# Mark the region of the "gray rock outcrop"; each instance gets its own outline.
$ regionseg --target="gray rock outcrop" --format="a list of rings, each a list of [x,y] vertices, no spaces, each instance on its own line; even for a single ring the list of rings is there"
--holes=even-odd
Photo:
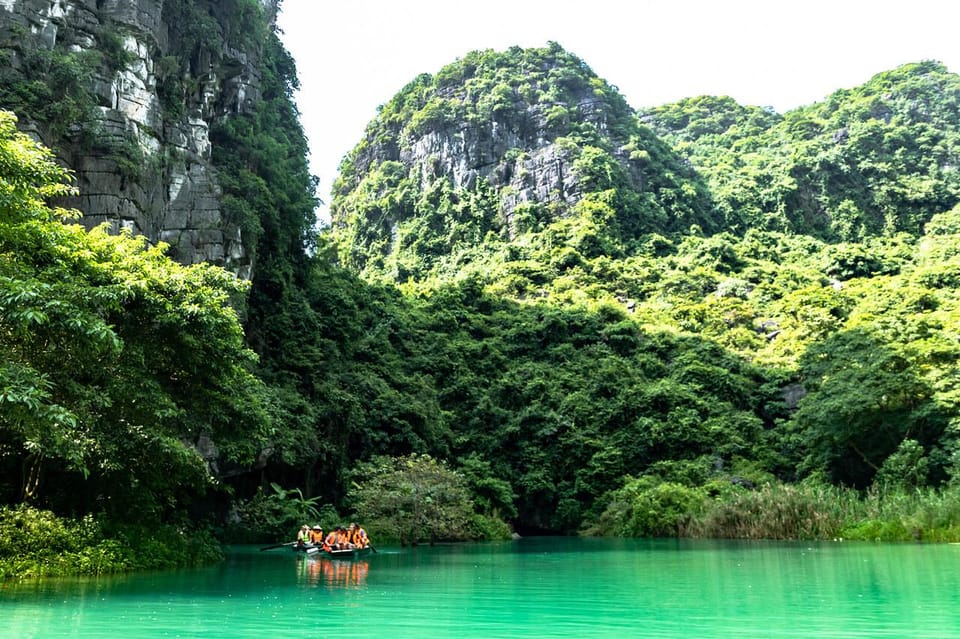
[[[381,162],[398,161],[405,166],[417,168],[422,189],[440,177],[448,178],[455,190],[471,190],[481,177],[501,193],[500,209],[504,226],[511,231],[513,211],[521,204],[559,204],[563,210],[582,200],[584,192],[582,180],[573,165],[580,151],[557,143],[563,132],[548,119],[549,111],[554,107],[567,110],[569,119],[594,128],[600,135],[607,135],[608,106],[603,103],[587,88],[571,97],[572,104],[527,103],[518,99],[509,111],[478,121],[455,119],[414,132],[407,130],[396,134],[399,144],[371,145],[355,157],[356,172],[361,175]],[[626,153],[617,154],[637,190],[643,188],[642,175]],[[465,96],[451,93],[446,99],[464,101]],[[626,144],[626,138],[617,143]]]
[[[115,231],[125,230],[170,245],[170,256],[184,264],[208,262],[224,266],[243,278],[251,277],[253,265],[239,226],[224,213],[215,169],[211,163],[210,126],[220,118],[249,111],[259,100],[258,51],[235,48],[226,32],[222,49],[211,53],[200,50],[185,60],[165,19],[164,0],[1,0],[0,5],[0,55],[4,55],[11,71],[29,75],[31,57],[38,53],[80,55],[91,52],[101,60],[83,81],[94,102],[93,127],[57,133],[49,122],[37,121],[20,112],[21,126],[57,152],[61,160],[75,173],[79,195],[63,204],[81,210],[83,224],[89,228],[106,222]],[[173,112],[164,106],[160,90],[164,74],[177,73],[184,109]],[[216,19],[223,3],[199,0],[193,3]],[[276,0],[259,0],[269,22],[276,17]],[[110,65],[108,55],[121,59],[122,63]]]

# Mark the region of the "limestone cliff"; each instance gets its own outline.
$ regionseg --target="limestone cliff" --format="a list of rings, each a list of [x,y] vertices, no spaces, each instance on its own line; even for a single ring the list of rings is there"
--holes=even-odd
[[[23,127],[59,153],[61,160],[76,173],[79,196],[65,203],[84,212],[83,224],[92,226],[107,222],[116,230],[124,229],[170,245],[172,257],[184,263],[207,262],[223,265],[245,279],[251,277],[251,246],[245,246],[240,224],[223,211],[215,167],[211,163],[210,127],[218,120],[249,111],[259,98],[260,77],[257,62],[261,50],[254,33],[270,28],[277,9],[277,0],[0,0],[0,108],[16,111]]]
[[[618,90],[595,75],[584,62],[554,43],[543,49],[513,48],[505,52],[472,52],[433,75],[420,75],[382,108],[361,141],[343,163],[331,206],[334,233],[339,237],[343,262],[354,269],[395,279],[426,276],[433,267],[493,236],[509,242],[526,233],[540,233],[556,221],[589,214],[582,204],[610,212],[604,230],[623,240],[642,233],[711,225],[704,192],[692,172],[654,135],[640,124]]]

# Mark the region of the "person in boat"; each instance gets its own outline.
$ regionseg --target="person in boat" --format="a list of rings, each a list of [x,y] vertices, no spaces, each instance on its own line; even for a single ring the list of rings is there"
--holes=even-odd
[[[321,546],[324,540],[324,536],[322,528],[318,523],[312,527],[309,533],[309,541],[311,545],[317,546]]]
[[[337,549],[337,528],[331,530],[325,539],[322,545],[323,550],[328,551],[328,552],[332,550]]]
[[[348,533],[351,542],[354,548],[361,549],[369,547],[369,539],[366,531],[355,522],[351,522],[349,526]]]
[[[299,531],[297,535],[296,544],[298,547],[302,547],[310,542],[310,529],[308,525],[304,524]]]
[[[337,528],[336,549],[343,550],[352,549],[353,545],[351,542],[350,535],[344,526],[338,526]]]

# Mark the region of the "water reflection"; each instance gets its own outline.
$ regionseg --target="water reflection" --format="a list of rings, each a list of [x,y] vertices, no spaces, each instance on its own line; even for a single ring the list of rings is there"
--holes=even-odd
[[[298,582],[302,585],[315,586],[323,586],[329,589],[353,589],[365,587],[369,568],[369,561],[364,559],[345,560],[316,556],[303,556],[298,558],[297,563]]]

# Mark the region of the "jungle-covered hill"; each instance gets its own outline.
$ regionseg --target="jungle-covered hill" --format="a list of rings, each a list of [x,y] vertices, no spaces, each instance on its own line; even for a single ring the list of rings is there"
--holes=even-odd
[[[164,525],[168,531],[229,528],[233,541],[277,539],[308,518],[330,523],[356,512],[374,533],[407,541],[498,536],[505,520],[520,532],[761,536],[833,536],[885,526],[893,539],[958,529],[960,510],[942,500],[936,509],[885,509],[861,498],[921,489],[945,501],[958,472],[960,182],[957,178],[960,78],[932,61],[903,66],[784,115],[719,97],[699,97],[636,112],[613,87],[562,46],[472,52],[433,74],[422,74],[384,104],[340,169],[329,230],[313,234],[313,182],[306,171],[306,145],[292,101],[297,75],[275,35],[260,50],[262,101],[213,123],[211,153],[226,206],[254,230],[256,264],[248,285],[219,277],[212,267],[180,267],[142,244],[108,240],[102,232],[60,231],[65,213],[48,205],[67,179],[3,120],[5,221],[0,227],[1,382],[0,497],[10,508],[25,503],[43,510],[8,509],[0,558],[25,550],[31,538],[15,531],[57,529],[37,511],[78,522],[85,543],[142,538],[125,527]],[[93,531],[83,518],[92,513],[108,524]],[[65,308],[80,308],[81,322],[71,321]],[[828,509],[857,502],[835,517]]]
[[[383,107],[345,163],[332,205],[332,235],[342,263],[368,280],[396,284],[427,324],[402,335],[439,337],[442,356],[410,349],[402,360],[427,389],[448,437],[440,454],[450,458],[479,457],[516,492],[519,526],[573,531],[603,508],[603,496],[630,476],[653,475],[683,484],[704,484],[711,476],[768,475],[792,482],[815,474],[839,485],[867,488],[896,465],[916,485],[941,484],[953,477],[956,419],[958,335],[956,281],[960,183],[957,175],[959,78],[934,61],[905,65],[784,115],[719,97],[697,97],[633,114],[615,90],[575,56],[552,44],[545,49],[474,52],[431,75],[419,76]]]

